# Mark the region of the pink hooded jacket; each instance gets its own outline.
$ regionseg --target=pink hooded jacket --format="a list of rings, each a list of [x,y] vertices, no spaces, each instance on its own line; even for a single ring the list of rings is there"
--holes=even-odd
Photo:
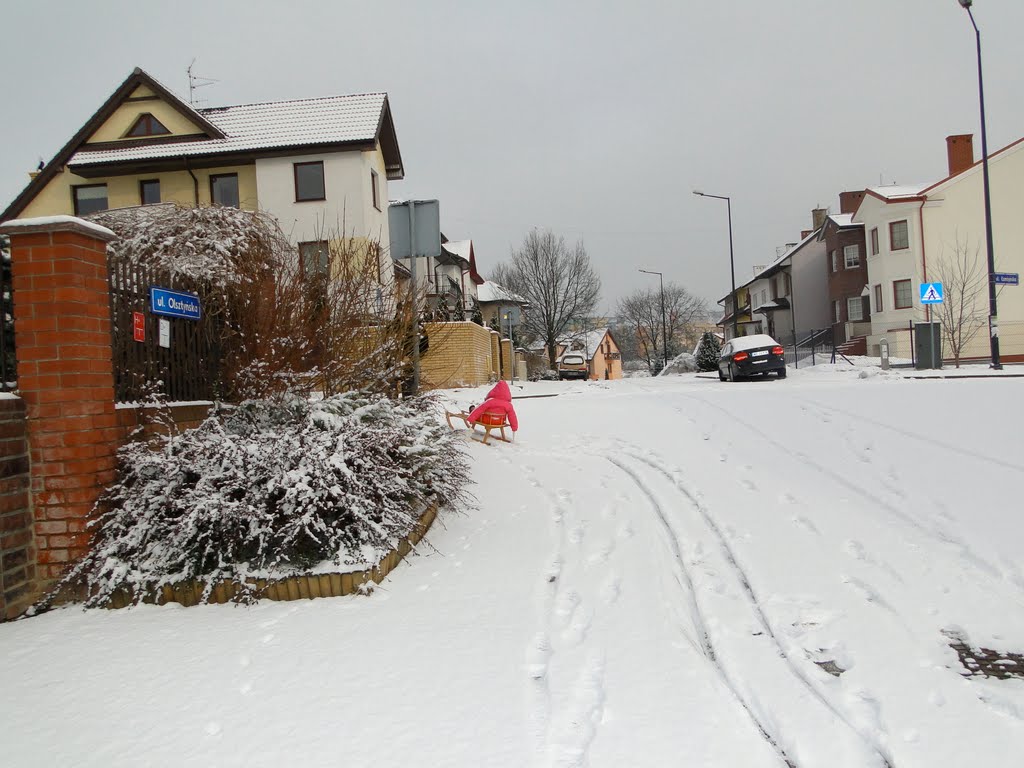
[[[505,381],[500,381],[487,393],[487,398],[483,404],[475,408],[468,416],[468,421],[473,424],[485,413],[494,413],[506,415],[511,428],[515,433],[518,428],[517,417],[512,402],[510,389]]]

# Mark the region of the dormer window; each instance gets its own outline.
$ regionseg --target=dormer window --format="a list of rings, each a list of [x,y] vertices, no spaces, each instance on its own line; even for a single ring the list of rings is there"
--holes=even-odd
[[[171,133],[156,117],[149,113],[143,113],[136,121],[127,134],[128,137],[141,137],[166,135]]]

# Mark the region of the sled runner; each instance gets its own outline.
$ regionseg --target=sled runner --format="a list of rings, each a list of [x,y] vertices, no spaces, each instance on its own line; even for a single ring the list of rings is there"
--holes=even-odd
[[[493,431],[500,432],[493,437],[494,439],[506,442],[513,442],[506,437],[505,429],[511,427],[505,413],[484,413],[474,422],[469,421],[470,414],[464,411],[456,413],[446,411],[446,419],[450,427],[454,429],[459,429],[452,421],[453,418],[460,420],[464,423],[465,427],[471,431],[471,436],[487,445]],[[484,430],[482,438],[475,427],[479,427]]]

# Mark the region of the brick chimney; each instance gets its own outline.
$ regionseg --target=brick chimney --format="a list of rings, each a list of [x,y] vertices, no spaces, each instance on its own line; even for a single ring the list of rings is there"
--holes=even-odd
[[[949,176],[953,176],[962,172],[974,164],[973,134],[966,134],[962,135],[951,135],[946,138]]]
[[[823,225],[828,214],[827,208],[816,208],[812,210],[812,226],[813,230],[817,230]]]
[[[801,234],[800,237],[801,241],[805,239],[811,234],[813,230],[801,230]]]
[[[863,190],[858,191],[851,191],[841,192],[839,196],[840,213],[845,214],[855,214],[865,194]]]

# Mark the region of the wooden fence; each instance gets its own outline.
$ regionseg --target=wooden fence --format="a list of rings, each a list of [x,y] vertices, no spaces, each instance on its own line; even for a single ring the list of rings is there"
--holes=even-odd
[[[211,400],[217,397],[220,377],[220,320],[203,311],[198,320],[158,316],[150,311],[150,287],[156,287],[202,295],[202,287],[187,279],[124,260],[109,258],[108,263],[112,335],[112,354],[115,384],[115,397],[118,402],[130,402],[143,399],[147,384],[160,381],[159,390],[171,401]],[[160,321],[169,325],[169,337],[162,346],[160,337]],[[137,321],[143,330],[143,340],[136,340]]]

